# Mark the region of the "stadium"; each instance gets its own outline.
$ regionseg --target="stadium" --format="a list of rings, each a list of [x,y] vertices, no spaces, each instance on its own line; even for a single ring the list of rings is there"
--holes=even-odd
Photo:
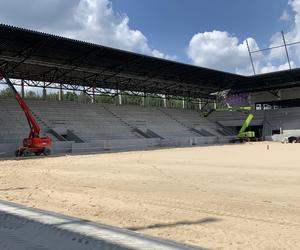
[[[24,224],[29,223],[33,230],[51,234],[52,244],[62,236],[52,233],[57,230],[74,244],[70,249],[84,249],[92,244],[107,244],[102,249],[253,249],[300,249],[299,177],[300,173],[298,159],[300,135],[300,68],[249,76],[234,74],[153,57],[39,32],[0,24],[0,66],[3,87],[9,84],[19,92],[17,101],[10,89],[3,90],[0,99],[0,161],[0,200],[7,200],[0,203],[0,221],[2,225],[8,225],[11,220],[12,228],[0,225],[0,247],[13,245],[17,248],[28,235],[24,233],[17,244],[13,237],[7,244],[7,237],[17,231],[22,232]],[[36,137],[35,122],[39,126],[40,138],[51,138],[51,143],[39,151],[32,149],[29,143],[23,145],[23,139],[28,137],[29,123],[30,127],[29,139]],[[102,240],[82,231],[80,227],[97,227],[90,223],[100,223],[113,226],[105,229],[119,235],[101,233]],[[57,219],[57,224],[52,224],[45,216]],[[34,88],[40,95],[29,95]],[[24,99],[28,109],[20,104]],[[40,224],[51,226],[44,229]],[[118,231],[112,227],[123,228]]]

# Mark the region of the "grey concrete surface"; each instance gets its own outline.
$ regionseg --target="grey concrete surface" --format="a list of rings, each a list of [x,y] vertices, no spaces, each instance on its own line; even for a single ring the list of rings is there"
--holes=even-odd
[[[112,249],[117,250],[129,249],[166,250],[183,250],[202,249],[195,247],[143,235],[127,230],[117,228],[63,215],[31,208],[5,201],[0,201],[0,250],[82,250],[99,249],[108,250]]]
[[[230,136],[213,136],[209,137],[184,137],[164,139],[134,139],[112,140],[97,140],[86,143],[64,142],[54,142],[54,143],[51,149],[53,155],[62,154],[72,154],[90,153],[108,151],[115,151],[138,150],[168,147],[180,147],[197,146],[219,144],[225,144],[230,142],[234,137]],[[18,144],[14,144],[2,143],[0,146],[0,158],[14,157],[14,151],[18,148]]]

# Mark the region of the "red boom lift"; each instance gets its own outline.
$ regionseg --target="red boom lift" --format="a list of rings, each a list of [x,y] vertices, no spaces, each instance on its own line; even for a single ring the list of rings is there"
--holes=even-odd
[[[51,154],[51,151],[49,147],[51,147],[52,143],[52,142],[51,138],[47,136],[45,137],[40,137],[40,128],[29,109],[25,102],[20,95],[16,90],[14,86],[8,78],[4,77],[4,75],[0,73],[0,80],[4,79],[11,89],[16,99],[23,111],[27,119],[30,129],[30,131],[28,137],[23,140],[23,146],[17,149],[15,153],[16,156],[29,156],[34,154],[37,155],[47,155]]]

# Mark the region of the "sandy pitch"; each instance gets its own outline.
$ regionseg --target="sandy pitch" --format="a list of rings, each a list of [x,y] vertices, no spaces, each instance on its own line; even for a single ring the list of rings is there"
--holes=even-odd
[[[144,233],[213,249],[300,249],[300,145],[287,145],[272,143],[269,150],[265,143],[206,147],[119,153],[82,156],[71,156],[21,161],[0,161],[0,199],[7,200],[104,223],[131,229]]]

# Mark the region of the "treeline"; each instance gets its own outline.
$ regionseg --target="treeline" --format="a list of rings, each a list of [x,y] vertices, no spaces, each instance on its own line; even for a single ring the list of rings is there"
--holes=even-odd
[[[168,98],[167,97],[165,101],[162,97],[152,96],[146,96],[144,97],[140,96],[126,95],[122,95],[122,104],[127,105],[131,105],[164,107],[166,101],[167,107],[174,108],[183,108],[183,101],[180,99]],[[64,91],[62,96],[62,100],[79,102],[80,103],[89,103],[93,101],[90,96],[83,92],[68,91]],[[102,94],[104,95],[99,95],[95,96],[95,101],[98,103],[102,103],[119,104],[119,95],[106,95]],[[35,99],[44,100],[42,93],[30,90],[25,92],[25,99]],[[197,99],[190,98],[190,99],[185,100],[185,108],[190,109],[199,109],[199,103]],[[46,96],[46,100],[59,100],[59,92],[48,92]],[[14,97],[10,89],[7,88],[0,91],[0,97]]]

